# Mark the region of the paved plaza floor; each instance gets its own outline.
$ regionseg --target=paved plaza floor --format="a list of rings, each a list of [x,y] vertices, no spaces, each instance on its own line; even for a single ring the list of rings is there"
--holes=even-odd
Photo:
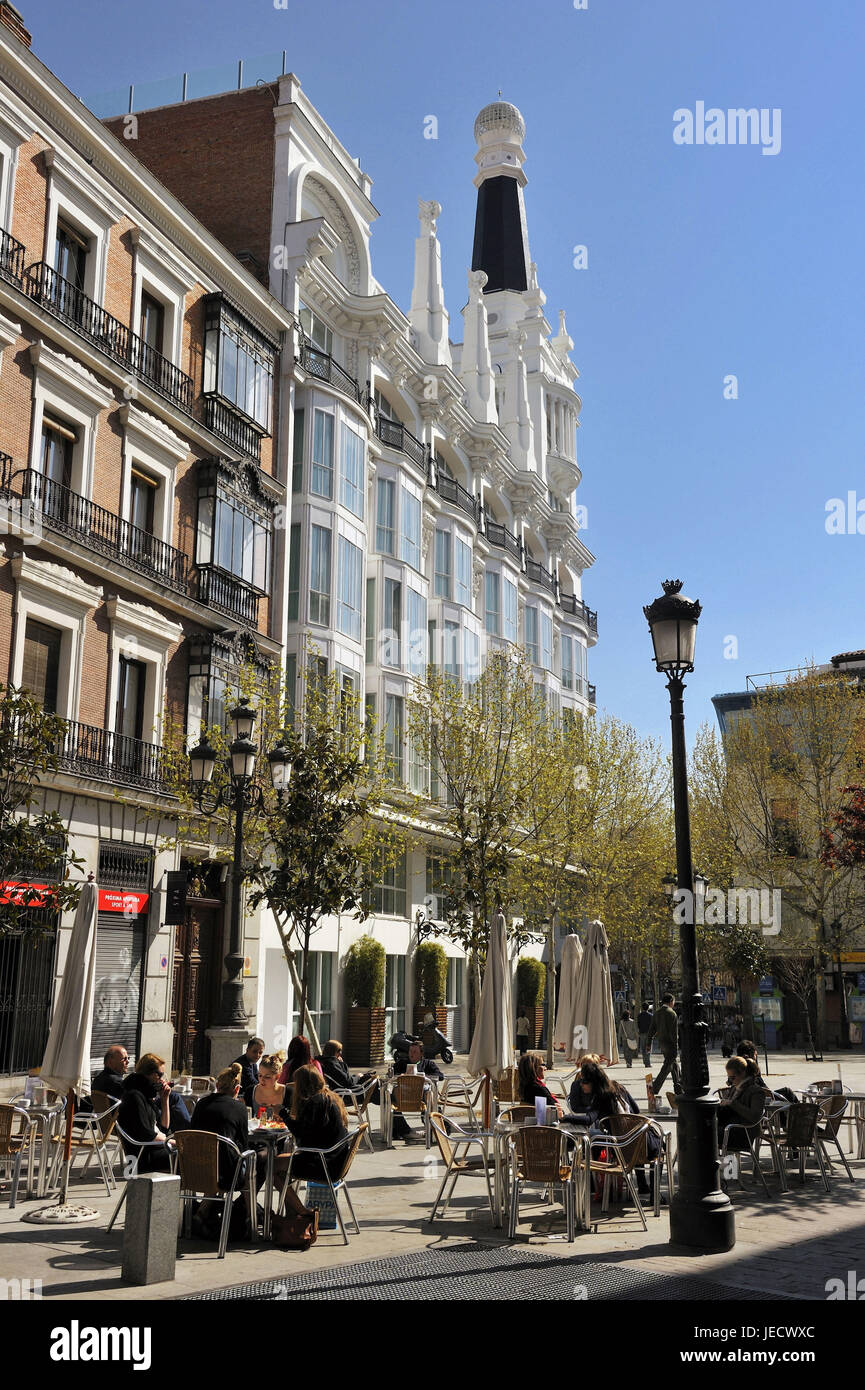
[[[375,1154],[360,1150],[348,1181],[362,1231],[344,1245],[339,1234],[323,1234],[308,1253],[284,1252],[258,1242],[231,1243],[226,1259],[218,1260],[215,1245],[193,1240],[180,1242],[175,1281],[146,1287],[127,1286],[121,1279],[122,1221],[108,1234],[107,1219],[116,1202],[99,1183],[73,1181],[71,1195],[94,1205],[101,1214],[91,1224],[60,1230],[31,1225],[20,1218],[43,1203],[26,1197],[11,1212],[5,1199],[0,1207],[0,1278],[41,1280],[42,1299],[129,1301],[202,1297],[399,1299],[410,1285],[416,1298],[553,1298],[809,1300],[826,1301],[828,1281],[865,1277],[865,1162],[853,1167],[858,1180],[851,1185],[838,1165],[827,1195],[815,1175],[783,1196],[770,1179],[771,1196],[730,1186],[736,1213],[736,1246],[726,1254],[702,1254],[670,1246],[667,1208],[656,1219],[647,1208],[647,1233],[634,1210],[612,1207],[609,1217],[599,1215],[597,1230],[566,1242],[560,1209],[527,1205],[514,1243],[492,1227],[482,1178],[461,1176],[448,1215],[431,1226],[427,1220],[443,1170],[436,1149],[427,1151],[421,1141],[384,1151],[377,1140]],[[840,1059],[845,1085],[865,1092],[865,1055],[829,1054],[820,1065],[791,1054],[770,1054],[770,1084],[799,1087],[816,1078],[834,1077]],[[645,1095],[642,1067],[612,1069],[641,1102]],[[712,1086],[724,1081],[723,1058],[712,1054]]]

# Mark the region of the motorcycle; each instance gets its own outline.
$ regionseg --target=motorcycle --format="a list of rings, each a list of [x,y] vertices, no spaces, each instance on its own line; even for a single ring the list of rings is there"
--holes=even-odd
[[[402,1030],[392,1035],[388,1042],[395,1062],[408,1062],[409,1049],[412,1044],[419,1043],[423,1048],[425,1058],[429,1060],[440,1056],[447,1065],[453,1062],[453,1051],[450,1043],[444,1034],[431,1022],[425,1026],[421,1036],[414,1035]]]

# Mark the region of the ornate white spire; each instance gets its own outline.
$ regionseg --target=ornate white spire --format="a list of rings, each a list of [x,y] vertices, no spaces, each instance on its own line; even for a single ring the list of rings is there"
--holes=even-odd
[[[529,407],[525,360],[523,353],[525,334],[518,326],[508,328],[509,359],[505,371],[506,382],[502,426],[509,439],[511,459],[518,469],[525,471],[536,471],[533,428]]]
[[[487,311],[483,291],[487,278],[485,272],[468,270],[469,301],[464,312],[464,341],[461,363],[461,377],[466,388],[466,406],[475,420],[484,423],[497,423],[497,419],[488,332]]]
[[[440,245],[436,233],[436,221],[442,210],[438,202],[419,200],[420,234],[415,243],[415,262],[411,309],[409,319],[417,339],[417,349],[424,361],[435,366],[452,366],[448,337],[448,316],[443,299]]]

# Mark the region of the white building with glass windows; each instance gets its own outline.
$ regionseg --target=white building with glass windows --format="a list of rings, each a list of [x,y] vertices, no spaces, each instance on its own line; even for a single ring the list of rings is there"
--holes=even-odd
[[[294,423],[287,638],[288,683],[299,701],[308,671],[336,671],[343,686],[359,694],[383,731],[389,756],[412,790],[439,793],[405,735],[411,683],[430,660],[469,680],[491,648],[522,643],[553,709],[588,710],[595,697],[587,676],[587,652],[597,639],[597,617],[581,600],[581,577],[594,559],[579,537],[577,438],[580,405],[563,312],[553,334],[528,247],[523,192],[523,119],[515,107],[500,100],[483,109],[475,123],[478,207],[461,342],[454,342],[443,298],[437,203],[421,201],[411,308],[406,316],[375,279],[370,264],[370,182],[309,105],[294,78],[285,78],[277,108],[272,243],[285,245],[281,298],[299,317],[305,335],[288,382]],[[314,939],[311,1004],[322,1040],[345,1029],[340,963],[353,940],[369,932],[386,946],[388,1030],[412,1025],[412,962],[418,910],[442,918],[439,863],[433,849],[410,853],[376,888],[368,921],[328,920]],[[276,930],[264,917],[259,1027],[269,1042],[297,1031],[290,981]],[[465,964],[461,948],[446,941],[451,1038],[457,1048],[468,1046]]]

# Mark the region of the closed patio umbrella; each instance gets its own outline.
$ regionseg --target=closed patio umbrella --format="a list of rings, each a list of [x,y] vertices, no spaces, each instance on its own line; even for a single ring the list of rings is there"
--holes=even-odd
[[[586,1052],[597,1053],[612,1065],[619,1061],[611,985],[607,935],[602,922],[596,920],[589,923],[585,944],[578,974],[573,1018],[574,1022],[573,1054],[575,1058]]]
[[[497,1078],[505,1067],[512,1066],[514,1051],[510,969],[508,960],[506,926],[504,915],[499,909],[493,920],[476,1022],[468,1058],[468,1071],[474,1075],[485,1073],[484,1102],[484,1123],[487,1128],[491,1120],[490,1077]]]
[[[564,1047],[566,1060],[574,1060],[576,1056],[574,1042],[577,1020],[574,1013],[577,995],[577,980],[583,953],[582,944],[576,934],[569,934],[563,942],[558,995],[558,1004],[554,1034],[554,1047]]]
[[[40,1072],[41,1082],[67,1097],[62,1190],[58,1203],[30,1214],[24,1219],[49,1224],[86,1220],[99,1214],[97,1209],[67,1202],[72,1127],[76,1095],[90,1095],[90,1060],[95,979],[98,893],[95,882],[89,881],[83,885],[74,920],[56,1005]]]

